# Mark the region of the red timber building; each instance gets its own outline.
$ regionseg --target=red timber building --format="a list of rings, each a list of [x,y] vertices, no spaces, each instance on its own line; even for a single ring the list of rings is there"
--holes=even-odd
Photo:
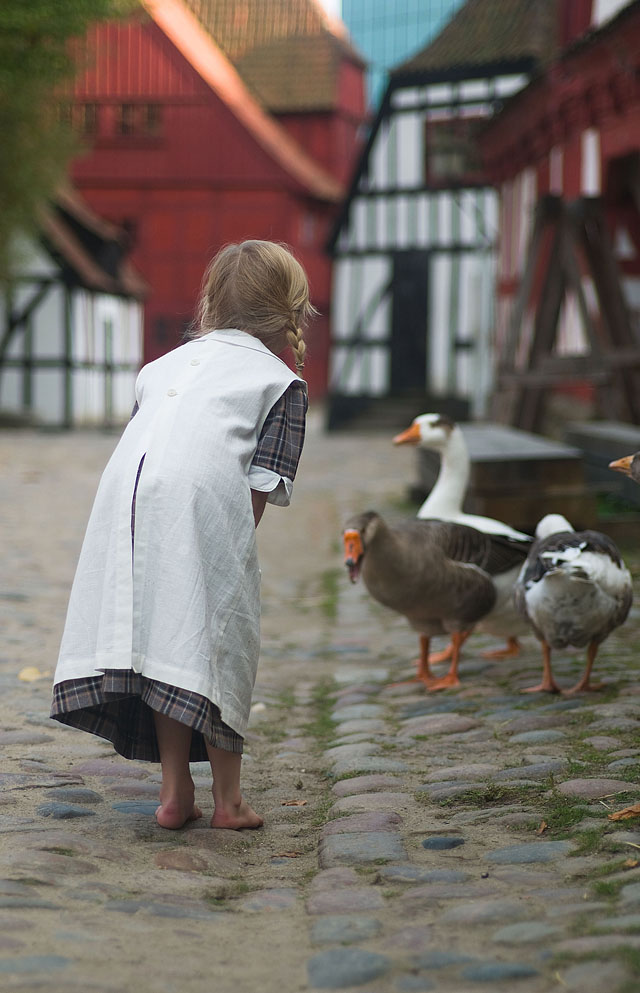
[[[363,63],[344,37],[342,25],[330,20],[315,0],[141,0],[140,9],[125,21],[96,25],[89,37],[90,59],[74,84],[73,115],[88,148],[72,165],[72,181],[96,213],[126,228],[132,242],[131,260],[151,289],[145,305],[144,357],[147,362],[178,344],[192,318],[202,276],[209,259],[224,244],[246,238],[272,239],[290,244],[308,272],[314,304],[320,312],[310,335],[306,372],[312,397],[321,397],[326,389],[331,265],[323,247],[356,151],[358,129],[364,120]]]
[[[511,98],[482,134],[483,155],[492,181],[499,188],[501,201],[496,338],[498,371],[495,415],[515,425],[534,430],[541,425],[545,395],[551,390],[581,387],[594,398],[599,416],[640,422],[640,0],[556,0],[559,48],[528,86]]]

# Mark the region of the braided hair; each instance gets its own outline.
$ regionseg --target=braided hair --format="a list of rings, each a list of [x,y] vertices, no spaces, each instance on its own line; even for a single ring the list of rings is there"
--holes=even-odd
[[[252,335],[260,340],[276,355],[288,345],[292,348],[297,372],[301,374],[304,367],[306,348],[303,329],[309,318],[316,312],[310,302],[307,278],[303,268],[285,245],[268,241],[251,240],[225,246],[212,260],[205,273],[194,327],[190,333],[190,337],[198,337],[216,328],[236,328]]]

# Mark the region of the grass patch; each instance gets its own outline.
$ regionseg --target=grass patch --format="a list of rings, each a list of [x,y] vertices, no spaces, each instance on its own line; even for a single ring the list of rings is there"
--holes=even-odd
[[[513,787],[492,783],[482,787],[470,789],[462,793],[436,801],[443,807],[450,807],[462,805],[483,807],[490,805],[499,805],[515,803],[530,799],[540,787],[536,786],[527,786]],[[414,798],[420,802],[431,802],[427,793],[417,793]]]
[[[571,857],[592,855],[601,851],[603,846],[604,833],[606,825],[600,827],[594,827],[579,831],[573,835],[573,839],[576,843],[575,849],[569,853]]]
[[[304,726],[304,730],[315,738],[317,743],[321,747],[326,747],[330,742],[334,734],[336,722],[331,717],[334,705],[331,695],[335,692],[336,687],[333,681],[327,680],[317,683],[312,692],[313,720]]]
[[[285,689],[278,694],[278,701],[281,706],[291,710],[294,707],[296,703],[294,691],[290,689]]]
[[[320,604],[321,611],[327,620],[332,621],[336,621],[339,590],[339,578],[342,574],[343,570],[333,567],[323,571],[320,576],[320,582],[322,594],[322,598]]]
[[[318,801],[313,812],[310,822],[312,826],[317,827],[323,826],[328,821],[328,813],[335,800],[330,794],[327,794]]]
[[[284,740],[287,737],[286,730],[281,723],[266,723],[256,725],[254,729],[254,733],[261,736],[271,743],[278,743]]]
[[[234,900],[250,891],[251,887],[247,881],[243,879],[227,881],[207,891],[203,894],[204,901],[210,906],[220,909],[228,907],[229,903]]]
[[[622,986],[618,993],[637,993],[638,985],[638,981],[637,977],[640,976],[640,949],[623,946],[613,952],[616,956],[630,972],[632,978]]]
[[[611,900],[616,900],[621,889],[625,884],[625,880],[597,880],[591,884],[594,895],[603,898]]]
[[[626,864],[627,860],[626,858],[619,858],[593,868],[590,873],[590,877],[604,877],[622,871],[626,868],[628,868]]]
[[[589,812],[584,806],[584,802],[577,798],[567,797],[555,792],[547,798],[542,805],[541,816],[546,823],[548,832],[558,837],[568,837],[571,829],[580,823]]]

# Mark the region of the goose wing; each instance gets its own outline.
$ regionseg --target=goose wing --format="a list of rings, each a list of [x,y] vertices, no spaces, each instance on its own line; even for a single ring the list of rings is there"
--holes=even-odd
[[[451,522],[425,519],[415,523],[427,525],[434,530],[445,555],[454,561],[474,565],[482,569],[491,576],[496,576],[522,566],[534,539],[525,541],[504,535],[489,534],[468,526]]]
[[[576,562],[582,553],[591,552],[606,557],[616,567],[623,568],[622,559],[614,542],[605,534],[589,530],[580,532],[558,532],[541,539],[536,539],[533,543],[518,582],[526,587],[540,581],[549,571],[572,561]]]

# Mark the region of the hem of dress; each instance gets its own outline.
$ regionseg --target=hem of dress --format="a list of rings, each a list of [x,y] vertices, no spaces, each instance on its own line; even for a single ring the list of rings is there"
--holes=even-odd
[[[91,706],[83,705],[73,708],[64,709],[54,697],[49,718],[62,724],[94,735],[111,743],[118,754],[125,758],[140,761],[161,762],[156,738],[142,738],[126,729],[131,726],[126,722],[120,724],[113,720],[108,721],[106,709],[108,703],[138,701],[152,711],[162,713],[193,729],[189,762],[208,761],[207,744],[237,754],[243,755],[243,737],[235,732],[239,740],[234,741],[227,737],[209,739],[196,723],[178,719],[169,701],[153,697],[155,705],[141,693],[124,692],[110,695],[111,699]]]

